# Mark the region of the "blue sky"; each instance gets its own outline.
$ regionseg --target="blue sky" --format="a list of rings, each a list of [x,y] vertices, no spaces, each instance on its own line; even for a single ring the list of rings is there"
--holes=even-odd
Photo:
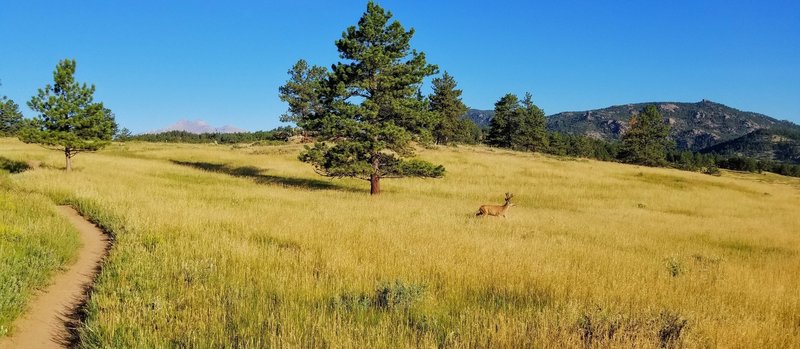
[[[430,62],[451,73],[464,91],[463,99],[470,107],[489,110],[502,94],[532,92],[536,103],[549,114],[646,101],[697,101],[706,99],[800,123],[800,2],[796,1],[491,1],[438,2],[436,1],[378,1],[405,26],[417,29],[412,46],[425,52]],[[286,72],[299,57],[325,67],[339,60],[334,43],[347,26],[355,24],[365,8],[366,1],[74,1],[0,0],[0,31],[3,41],[0,57],[0,95],[8,95],[23,107],[38,88],[52,81],[52,72],[59,59],[74,58],[78,61],[77,79],[97,85],[96,98],[115,111],[119,124],[136,132],[158,129],[181,119],[202,119],[214,125],[229,124],[252,130],[280,127],[279,116],[286,108],[279,100],[277,89],[287,78]],[[23,111],[29,118],[34,114],[24,106]]]

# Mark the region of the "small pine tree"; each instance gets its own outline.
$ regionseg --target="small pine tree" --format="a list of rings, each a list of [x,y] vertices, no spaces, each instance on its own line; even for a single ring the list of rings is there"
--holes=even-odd
[[[622,137],[622,145],[620,151],[620,159],[624,162],[649,166],[662,166],[666,164],[666,158],[667,152],[673,147],[673,142],[668,139],[670,127],[668,123],[663,119],[655,105],[648,105],[640,113],[632,118],[630,122],[630,128]]]
[[[71,158],[80,152],[95,151],[109,144],[117,128],[113,115],[109,109],[103,107],[103,103],[97,103],[93,102],[94,85],[80,84],[74,80],[76,65],[75,60],[62,60],[58,64],[54,73],[54,85],[48,85],[43,89],[38,89],[38,95],[33,97],[28,103],[29,108],[40,114],[20,131],[20,139],[28,143],[36,143],[57,148],[64,153],[66,160],[66,170],[71,171]]]
[[[12,136],[16,134],[20,128],[23,122],[23,117],[19,109],[19,107],[13,100],[9,99],[5,96],[0,97],[0,136]]]
[[[290,78],[284,85],[279,88],[280,99],[289,105],[287,113],[283,114],[280,120],[283,122],[294,122],[300,124],[304,123],[319,117],[324,114],[326,106],[324,100],[327,94],[326,83],[328,72],[327,68],[316,66],[309,66],[305,60],[301,59],[288,71]]]

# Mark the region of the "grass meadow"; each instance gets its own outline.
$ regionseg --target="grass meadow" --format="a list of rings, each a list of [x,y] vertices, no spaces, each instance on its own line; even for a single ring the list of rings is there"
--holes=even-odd
[[[81,336],[83,347],[209,347],[224,348],[297,347],[365,348],[414,347],[722,347],[775,348],[798,347],[800,338],[800,181],[773,175],[748,175],[725,172],[719,176],[475,147],[422,149],[419,156],[448,168],[444,179],[385,179],[380,197],[369,197],[369,183],[353,179],[329,180],[315,175],[309,165],[297,161],[300,145],[258,146],[116,143],[100,152],[77,155],[72,173],[63,173],[63,154],[3,138],[0,149],[8,159],[40,162],[42,166],[4,178],[2,226],[28,227],[34,236],[47,227],[69,243],[58,245],[60,260],[67,260],[76,239],[39,199],[42,194],[57,203],[68,203],[114,234],[114,245],[97,281]],[[515,204],[507,219],[473,217],[480,204],[501,204],[504,192],[513,192]],[[9,243],[4,229],[0,247],[18,255],[25,245]],[[0,275],[20,269],[0,264]],[[39,253],[25,255],[38,265]]]

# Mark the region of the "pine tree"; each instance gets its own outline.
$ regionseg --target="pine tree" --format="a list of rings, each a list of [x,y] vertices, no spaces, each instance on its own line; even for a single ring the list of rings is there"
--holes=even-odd
[[[530,93],[527,93],[516,113],[516,120],[512,123],[513,127],[512,131],[511,147],[515,149],[534,151],[543,151],[547,148],[548,142],[548,137],[546,127],[546,117],[543,110],[534,104]]]
[[[486,143],[492,146],[510,148],[513,142],[514,131],[516,127],[517,115],[520,105],[517,95],[508,93],[495,103],[495,114],[490,123],[490,128],[487,136]]]
[[[447,144],[457,142],[467,142],[471,136],[468,123],[472,122],[464,118],[468,109],[461,99],[462,90],[456,88],[457,84],[454,78],[446,72],[445,72],[441,78],[432,79],[433,93],[430,98],[430,110],[436,115],[436,119],[432,133],[437,144]]]
[[[326,83],[328,72],[326,68],[317,66],[309,66],[305,60],[301,59],[288,72],[290,78],[284,85],[279,88],[281,102],[282,101],[286,102],[289,106],[287,113],[281,116],[281,122],[294,122],[300,124],[319,117],[325,113],[325,102],[324,98],[327,96]]]
[[[521,150],[538,151],[546,151],[549,139],[546,127],[546,119],[543,111],[533,103],[531,94],[527,92],[525,98],[521,102],[515,94],[505,94],[495,105],[495,115],[491,121],[489,133],[487,137],[487,144],[494,146]]]
[[[38,95],[34,97],[27,103],[31,110],[40,113],[27,126],[20,131],[20,139],[28,143],[38,143],[43,145],[57,148],[64,153],[66,160],[66,170],[71,171],[71,158],[80,152],[95,151],[109,144],[116,130],[116,125],[113,114],[100,103],[94,103],[93,96],[95,89],[95,85],[80,84],[74,80],[76,65],[75,60],[62,60],[58,64],[54,73],[54,85],[48,85],[43,89],[38,89]]]
[[[335,43],[343,61],[335,64],[319,90],[311,100],[320,101],[321,111],[304,115],[298,125],[318,134],[323,139],[334,143],[318,143],[301,154],[300,159],[313,165],[317,173],[331,177],[354,177],[370,181],[372,195],[380,193],[381,178],[412,177],[441,177],[445,168],[411,158],[414,154],[413,141],[425,142],[431,137],[429,129],[434,120],[428,108],[428,101],[419,93],[423,79],[436,73],[437,67],[426,62],[424,53],[411,49],[410,42],[415,30],[406,31],[398,21],[390,21],[392,14],[370,1],[366,10],[356,26],[349,27]]]
[[[23,122],[23,117],[19,109],[19,107],[13,100],[9,99],[5,96],[0,97],[0,136],[11,136],[16,134]]]
[[[670,128],[658,111],[657,107],[653,105],[648,105],[640,113],[632,118],[630,122],[630,129],[623,134],[620,152],[620,159],[625,162],[650,166],[663,166],[666,162],[666,154],[673,144],[668,137]]]

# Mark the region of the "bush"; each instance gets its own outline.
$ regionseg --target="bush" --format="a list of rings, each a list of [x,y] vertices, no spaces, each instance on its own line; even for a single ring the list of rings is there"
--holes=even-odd
[[[399,280],[392,283],[382,283],[376,288],[372,294],[359,293],[361,294],[345,293],[333,298],[329,303],[329,306],[334,309],[342,309],[349,312],[354,311],[373,309],[387,311],[402,309],[408,309],[421,299],[425,291],[426,287],[422,285],[407,284]]]
[[[705,167],[701,170],[705,174],[716,176],[721,176],[721,172],[719,168],[715,166],[711,166],[707,167]]]

